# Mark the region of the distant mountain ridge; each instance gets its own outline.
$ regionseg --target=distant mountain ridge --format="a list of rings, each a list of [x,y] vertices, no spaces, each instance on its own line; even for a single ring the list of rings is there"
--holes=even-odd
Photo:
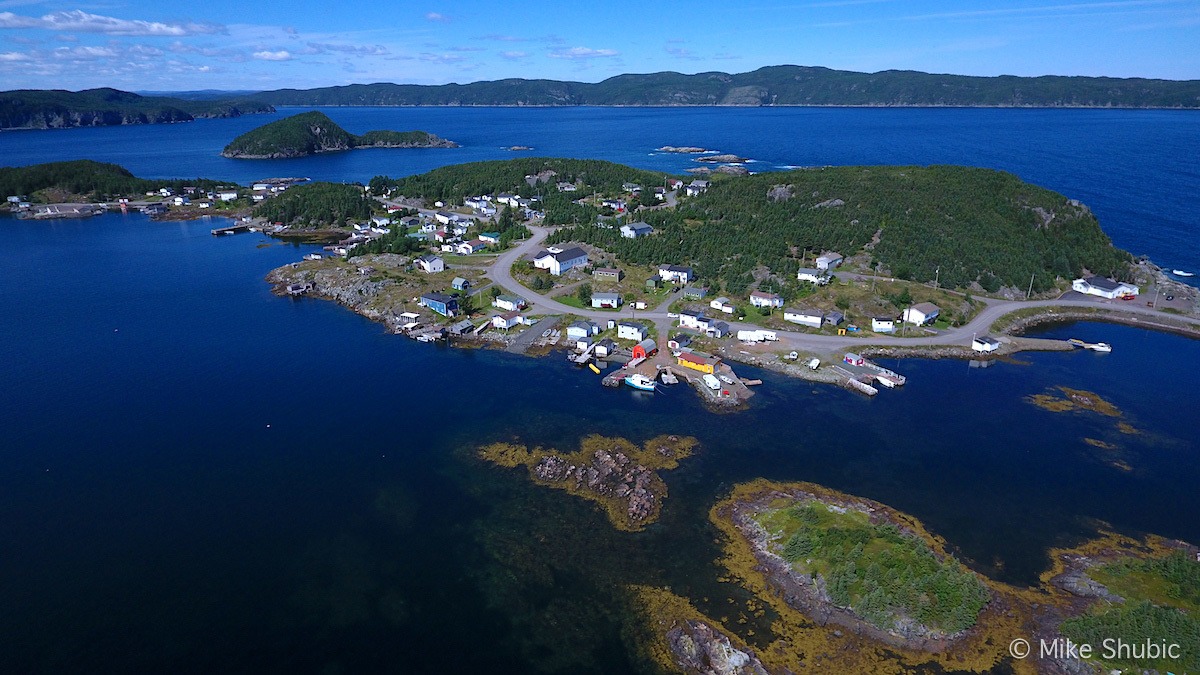
[[[1018,77],[1014,76],[987,77],[934,74],[912,71],[852,72],[816,67],[787,65],[766,67],[747,73],[706,72],[690,75],[673,72],[619,75],[594,84],[572,81],[511,79],[447,85],[361,84],[300,90],[286,89],[260,92],[253,97],[274,105],[325,106],[667,106],[712,105],[757,106],[779,105],[929,107],[1073,107],[1200,108],[1200,80],[1170,80],[1069,76]]]
[[[109,88],[101,88],[74,92],[59,90],[17,90],[0,92],[0,129],[41,129],[184,122],[200,118],[222,118],[275,111],[271,105],[251,98],[239,98],[235,100],[187,100],[169,97],[149,97]]]

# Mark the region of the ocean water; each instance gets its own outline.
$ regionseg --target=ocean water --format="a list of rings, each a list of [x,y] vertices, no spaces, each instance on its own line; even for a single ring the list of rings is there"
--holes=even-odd
[[[408,341],[327,301],[273,297],[262,276],[310,250],[252,234],[215,238],[208,231],[222,220],[156,224],[135,213],[88,220],[39,222],[0,219],[7,246],[0,249],[0,430],[0,532],[0,662],[8,672],[642,672],[623,636],[631,615],[619,591],[630,582],[667,586],[716,614],[741,592],[719,581],[717,533],[707,522],[707,509],[736,483],[758,477],[812,481],[890,504],[923,520],[975,569],[1016,584],[1035,583],[1050,547],[1078,542],[1102,525],[1200,542],[1200,467],[1192,397],[1183,375],[1200,363],[1200,340],[1089,322],[1045,328],[1041,334],[1113,343],[1114,353],[1027,354],[980,369],[962,361],[894,360],[885,364],[909,376],[908,386],[868,399],[840,389],[738,368],[765,380],[749,412],[709,415],[685,386],[651,396],[600,387],[596,377],[557,358],[531,359],[491,351],[447,349]],[[360,151],[284,164],[238,163],[213,156],[230,132],[263,122],[256,117],[171,126],[0,134],[0,150],[11,163],[86,156],[122,163],[142,175],[222,175],[243,180],[300,173],[318,178],[364,180],[377,173],[410,173],[453,161],[510,156],[498,146],[523,142],[551,154],[587,155],[678,171],[689,160],[645,151],[666,143],[707,145],[781,164],[835,163],[805,157],[840,150],[849,161],[953,161],[952,156],[993,156],[981,119],[1065,126],[1073,119],[1101,120],[1091,135],[1167,140],[1177,158],[1155,166],[1185,167],[1191,116],[1117,111],[730,111],[735,129],[750,115],[783,116],[757,130],[761,137],[813,139],[773,150],[749,131],[721,133],[718,110],[333,110],[329,112],[349,129],[425,128],[468,145],[460,151]],[[670,492],[660,522],[640,534],[616,533],[598,509],[569,495],[531,485],[521,472],[486,466],[472,455],[482,443],[511,439],[569,449],[590,432],[644,439],[662,433],[694,434],[701,442],[698,454],[665,476]],[[1196,179],[1183,168],[1142,175],[1128,166],[1148,167],[1137,142],[1089,143],[1091,154],[1126,143],[1119,175],[1139,175],[1131,187],[1105,172],[1089,201],[1095,209],[1116,190],[1158,195]],[[1155,199],[1129,201],[1131,213],[1154,214],[1128,231],[1130,249],[1160,237],[1182,257],[1192,243],[1161,223],[1195,227],[1195,213]],[[1026,400],[1059,386],[1094,391],[1115,404],[1138,434],[1121,433],[1115,420],[1088,413],[1050,413]],[[1085,183],[1096,167],[1059,143],[1025,166]],[[886,138],[917,126],[926,140],[889,155]],[[958,127],[937,114],[966,116]]]
[[[706,147],[751,158],[750,170],[767,171],[796,166],[879,164],[962,164],[1004,170],[1089,204],[1117,245],[1139,255],[1148,255],[1162,266],[1200,272],[1200,211],[1194,204],[1200,189],[1200,169],[1193,157],[1200,144],[1200,116],[1193,111],[1001,109],[718,108],[583,108],[323,108],[324,112],[349,131],[424,129],[461,143],[463,148],[406,150],[370,149],[290,160],[231,160],[218,156],[222,147],[239,134],[305,108],[285,108],[275,114],[177,124],[42,131],[0,132],[0,164],[13,165],[82,158],[120,163],[141,177],[218,177],[245,183],[268,176],[299,175],[321,180],[366,182],[375,175],[406,176],[448,164],[514,157],[506,148],[517,144],[534,147],[530,154],[604,159],[649,169],[677,172],[696,165],[691,157],[653,152],[663,145]]]

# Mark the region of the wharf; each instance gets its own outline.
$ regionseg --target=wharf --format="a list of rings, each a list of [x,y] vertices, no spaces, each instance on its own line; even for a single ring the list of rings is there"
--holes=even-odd
[[[221,228],[216,228],[211,230],[211,234],[215,236],[228,235],[246,232],[250,232],[250,225],[247,223],[239,223],[234,225]]]

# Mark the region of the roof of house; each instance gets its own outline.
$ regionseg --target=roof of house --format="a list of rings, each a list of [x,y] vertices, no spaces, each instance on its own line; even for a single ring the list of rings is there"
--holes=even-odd
[[[776,299],[780,297],[778,294],[763,291],[756,290],[750,293],[751,298],[752,297],[767,299]]]
[[[452,281],[452,285],[470,284],[470,281],[464,278],[460,277],[455,277]]]
[[[457,297],[438,292],[431,292],[422,294],[421,298],[424,299],[442,303],[447,303],[451,301],[455,301]]]
[[[1000,344],[998,340],[990,336],[985,335],[983,336],[974,337],[974,341],[983,344],[996,345]]]
[[[722,296],[717,298],[712,301],[722,305],[731,304],[730,299],[726,297]]]
[[[720,360],[715,357],[699,352],[685,352],[680,353],[678,358],[687,361],[694,363],[703,364],[715,363]]]
[[[873,317],[872,320],[873,322],[890,323],[894,323],[895,319],[891,317]]]
[[[602,292],[600,293],[593,293],[592,296],[593,299],[599,298],[604,299],[619,299],[620,296],[616,293]]]
[[[940,308],[932,303],[927,302],[923,302],[912,305],[911,309],[919,312],[927,316],[936,313],[940,313]]]
[[[624,226],[634,230],[653,230],[653,227],[647,223],[638,221],[640,222],[630,223]]]
[[[825,319],[835,319],[839,321],[844,320],[846,316],[842,312],[834,310],[825,313]]]
[[[627,321],[622,321],[617,324],[620,326],[629,327],[633,327],[641,330],[645,330],[645,325],[639,322]]]
[[[823,317],[824,313],[822,311],[810,308],[802,308],[794,308],[785,310],[785,314],[789,314],[805,316]]]
[[[520,311],[509,311],[496,315],[507,321],[520,316]]]
[[[729,324],[723,321],[715,321],[710,324],[710,328],[719,330],[723,332],[728,332],[730,328]]]
[[[502,294],[498,296],[497,295],[496,300],[504,301],[512,303],[523,303],[524,299],[519,296]]]
[[[430,262],[442,260],[439,256],[433,255],[425,255],[418,258],[417,257],[417,261]]]
[[[552,254],[557,261],[561,262],[587,256],[587,253],[581,248],[577,247],[573,247],[556,254]]]
[[[1093,287],[1106,291],[1115,291],[1120,287],[1121,283],[1108,278],[1097,276],[1093,276],[1085,279],[1084,281]]]
[[[692,267],[670,264],[659,265],[659,270],[664,270],[672,272],[686,272],[690,274],[692,271]]]
[[[616,268],[598,268],[594,270],[594,274],[615,275],[620,275],[620,270]]]
[[[843,256],[837,252],[827,251],[819,256],[818,259],[819,260],[823,258],[825,259],[842,258]]]
[[[652,351],[657,349],[657,343],[652,339],[648,338],[639,342],[637,346],[641,347],[648,352]]]
[[[827,274],[827,270],[822,270],[811,268],[801,268],[798,270],[798,274],[806,274],[814,276],[823,276]]]

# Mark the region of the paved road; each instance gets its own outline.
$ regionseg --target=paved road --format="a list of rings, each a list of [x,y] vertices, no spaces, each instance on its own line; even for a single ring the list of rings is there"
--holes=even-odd
[[[850,348],[870,345],[887,346],[969,346],[974,336],[987,333],[993,323],[1003,315],[1025,308],[1045,307],[1106,309],[1136,315],[1183,322],[1200,327],[1200,319],[1168,314],[1137,304],[1140,300],[1120,304],[1083,300],[1056,299],[1032,301],[1011,301],[987,299],[987,305],[969,324],[926,337],[901,337],[873,336],[868,338],[824,335],[787,331],[776,331],[782,348],[814,352],[834,352]],[[522,257],[540,249],[540,245],[550,233],[550,229],[538,226],[528,226],[533,235],[513,249],[499,256],[491,273],[495,283],[526,298],[534,312],[557,314],[571,314],[604,321],[625,316],[654,321],[662,336],[673,322],[667,315],[666,308],[676,297],[670,297],[654,310],[637,312],[632,310],[617,312],[574,308],[542,295],[518,283],[511,275],[511,265]],[[762,327],[751,324],[727,321],[734,331],[741,329],[753,330]]]

